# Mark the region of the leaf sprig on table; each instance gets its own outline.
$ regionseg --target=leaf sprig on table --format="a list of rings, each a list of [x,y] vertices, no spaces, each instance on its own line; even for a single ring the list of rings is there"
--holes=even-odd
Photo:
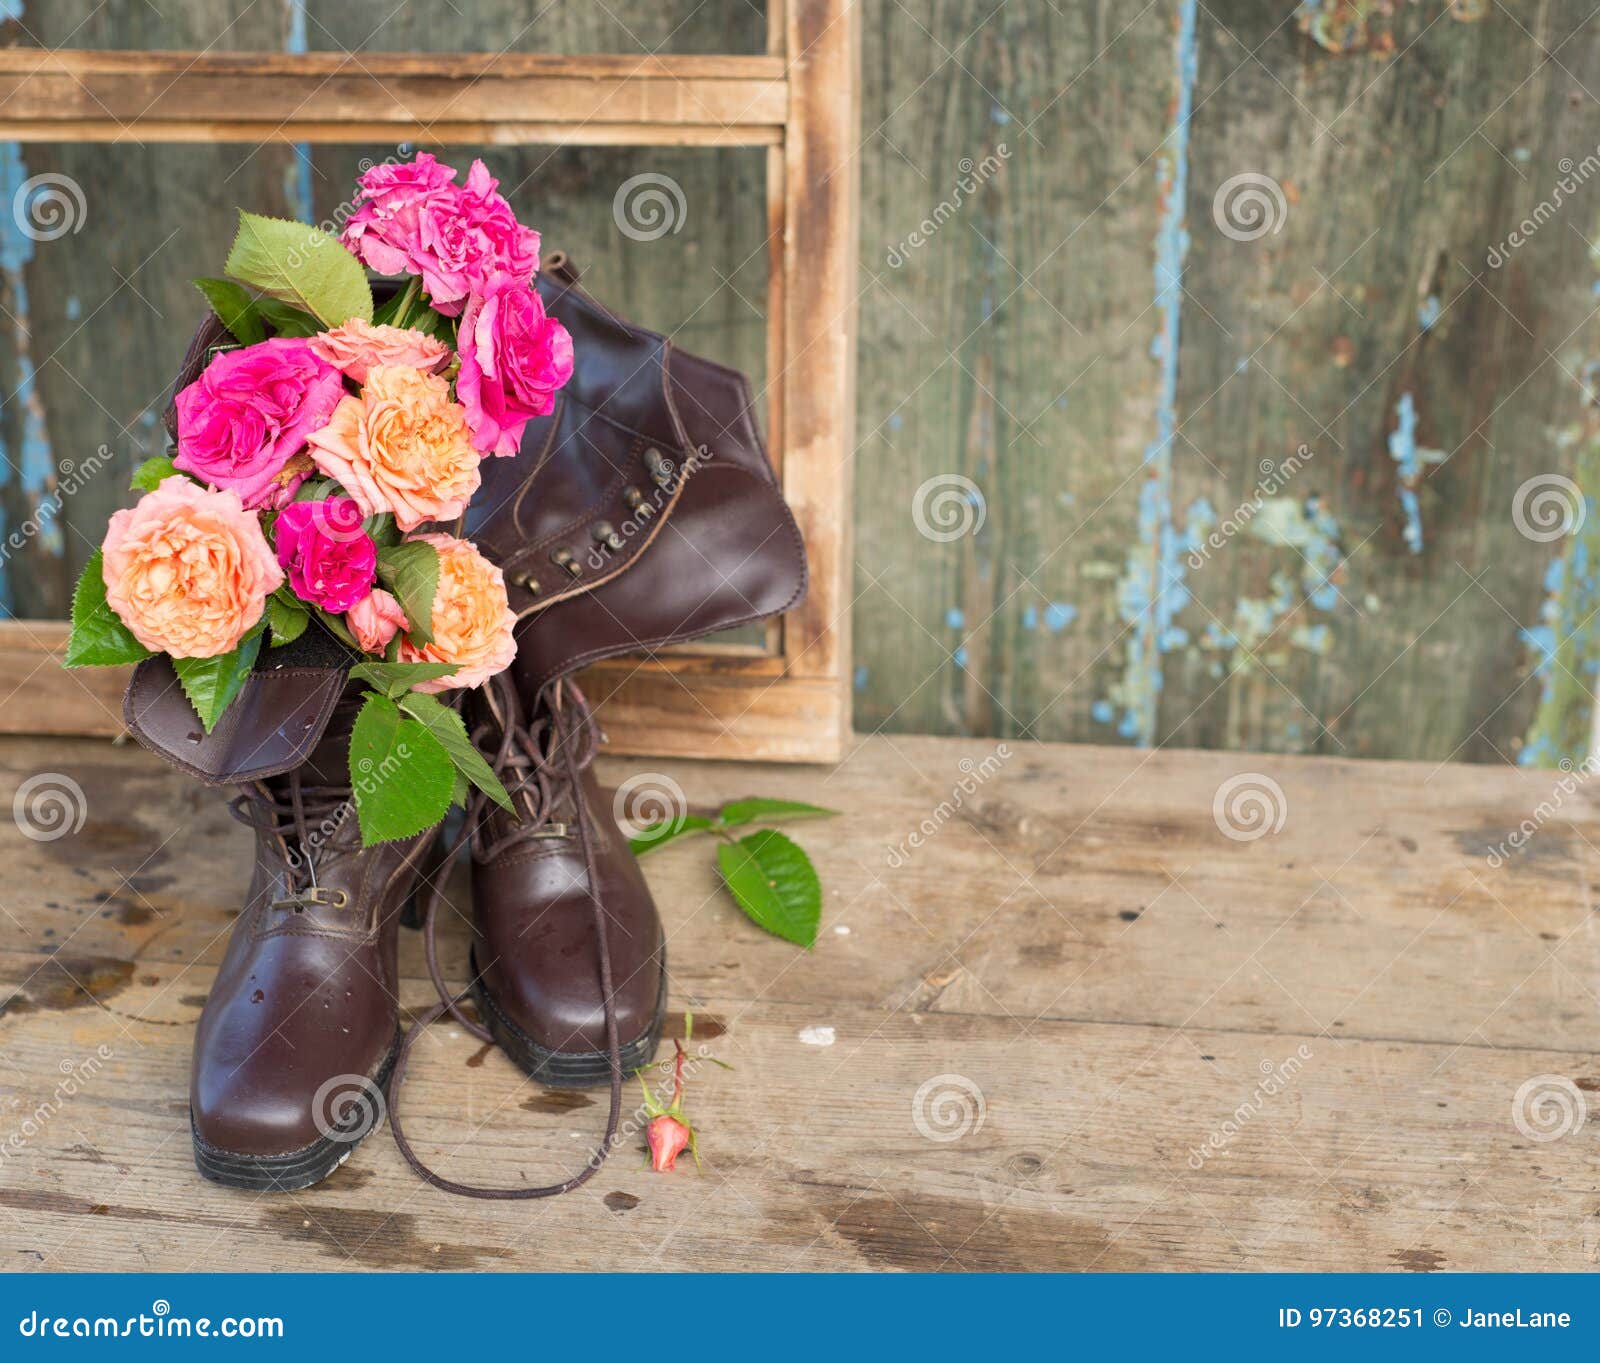
[[[646,826],[630,840],[630,849],[639,856],[689,833],[708,832],[719,840],[716,852],[720,876],[739,907],[757,925],[779,937],[808,949],[814,945],[821,916],[821,882],[806,852],[785,833],[765,827],[736,838],[729,830],[755,823],[836,815],[837,811],[801,802],[761,798],[728,802],[713,816],[681,813]]]

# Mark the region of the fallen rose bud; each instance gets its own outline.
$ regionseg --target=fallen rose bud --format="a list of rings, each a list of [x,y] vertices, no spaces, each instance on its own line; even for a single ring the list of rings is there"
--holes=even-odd
[[[663,1113],[651,1119],[646,1134],[651,1156],[651,1167],[656,1172],[665,1172],[674,1170],[677,1156],[691,1143],[691,1131],[685,1124],[669,1113]]]

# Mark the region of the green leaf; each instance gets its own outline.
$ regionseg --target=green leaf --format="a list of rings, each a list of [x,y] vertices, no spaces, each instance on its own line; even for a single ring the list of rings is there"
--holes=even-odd
[[[130,484],[130,489],[138,491],[153,491],[162,480],[180,473],[170,456],[154,456],[143,461],[134,472]]]
[[[173,665],[185,693],[200,719],[205,732],[211,732],[248,677],[261,645],[261,632],[259,628],[249,635],[230,653],[208,658],[173,658]]]
[[[397,599],[409,623],[407,633],[414,643],[425,646],[433,641],[431,622],[440,569],[438,551],[431,545],[417,540],[378,549],[377,571],[380,581]]]
[[[267,337],[254,297],[239,284],[230,280],[200,276],[192,281],[206,298],[213,311],[236,340],[246,345],[256,344]]]
[[[726,803],[718,813],[718,822],[723,826],[736,826],[752,822],[804,817],[830,817],[836,815],[838,811],[801,802],[762,798],[753,798]]]
[[[713,820],[699,815],[686,814],[677,818],[658,821],[645,827],[629,841],[630,850],[637,856],[660,846],[682,834],[710,829],[713,825]]]
[[[764,828],[734,843],[719,845],[717,855],[722,877],[742,910],[758,925],[777,936],[807,948],[814,944],[820,920],[821,888],[817,874],[805,852],[785,834]]]
[[[339,326],[355,316],[370,322],[374,313],[371,291],[361,264],[337,239],[315,227],[296,222],[264,217],[240,210],[238,231],[224,268],[228,276],[259,289],[262,293],[312,314],[328,327]]]
[[[438,824],[449,810],[457,775],[449,755],[426,726],[414,719],[403,717],[392,699],[371,693],[357,717],[350,742],[349,769],[363,846],[414,836]]]
[[[271,647],[277,647],[292,642],[303,634],[310,621],[310,609],[306,604],[293,597],[286,588],[280,588],[267,598],[266,611],[271,634]]]
[[[515,812],[510,798],[500,780],[472,742],[461,717],[455,710],[428,693],[409,691],[398,698],[399,708],[418,721],[425,725],[449,755],[459,774],[509,812]]]
[[[392,547],[401,543],[401,535],[392,513],[379,513],[368,517],[364,520],[363,528],[379,549]]]
[[[324,628],[342,642],[358,653],[362,651],[359,644],[341,616],[336,615],[314,606],[314,613]]]
[[[267,298],[256,299],[255,307],[258,314],[270,325],[278,337],[309,337],[317,334],[324,328],[317,318],[301,309]]]
[[[409,663],[368,661],[353,665],[349,674],[352,679],[366,682],[391,699],[397,699],[416,684],[449,676],[459,670],[459,665],[447,663]]]
[[[140,644],[107,603],[103,574],[103,553],[97,548],[86,563],[75,588],[72,607],[72,625],[65,661],[67,667],[122,665],[137,662],[152,655]]]

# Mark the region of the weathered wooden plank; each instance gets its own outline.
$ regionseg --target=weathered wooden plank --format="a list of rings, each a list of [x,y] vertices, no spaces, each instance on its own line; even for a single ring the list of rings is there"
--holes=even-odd
[[[1119,616],[1118,579],[1138,538],[1142,459],[1155,434],[1160,369],[1147,352],[1156,329],[1150,268],[1160,223],[1156,170],[1170,126],[1175,5],[1006,5],[969,0],[928,11],[889,4],[868,6],[862,134],[863,216],[855,628],[858,729],[1106,737],[1089,713],[1118,678],[1129,631]]]
[[[718,885],[710,843],[689,839],[645,859],[671,934],[673,979],[686,994],[1161,1026],[1286,1033],[1317,1028],[1351,1038],[1600,1051],[1600,1017],[1590,982],[1600,973],[1600,939],[1592,929],[1600,829],[1593,800],[1577,779],[1491,769],[1253,757],[1248,773],[1236,757],[1042,746],[997,751],[975,742],[880,737],[862,744],[835,770],[653,760],[645,775],[698,810],[753,794],[802,799],[845,811],[839,819],[793,829],[815,858],[826,887],[822,945],[797,954],[743,921]],[[11,739],[0,746],[0,804],[42,821],[58,788],[83,822],[72,835],[38,842],[1,823],[0,949],[105,961],[214,962],[249,868],[249,835],[229,819],[221,798],[167,772],[137,747]],[[1279,832],[1244,842],[1223,830],[1246,831],[1253,804]],[[640,762],[606,757],[601,775],[613,784],[642,773]],[[443,939],[452,970],[466,959],[459,923]],[[1529,819],[1538,829],[1516,853],[1512,834]]]
[[[61,120],[79,140],[162,141],[167,126],[225,129],[238,141],[270,129],[275,137],[294,137],[307,128],[330,140],[342,125],[410,131],[446,121],[456,124],[665,124],[716,129],[726,137],[738,128],[766,138],[786,120],[787,100],[782,61],[768,57],[729,57],[726,66],[704,57],[573,57],[523,54],[472,58],[301,53],[284,58],[257,54],[42,52],[0,48],[0,136],[24,137],[37,127]]]
[[[356,52],[364,58],[412,53],[529,54],[762,54],[765,50],[762,8],[742,0],[706,0],[688,10],[624,0],[597,6],[586,0],[543,0],[535,7],[509,0],[476,0],[469,10],[442,10],[431,0],[291,0],[267,5],[255,0],[178,0],[158,7],[103,4],[98,0],[34,0],[21,6],[20,17],[0,26],[0,41],[59,47],[156,50],[186,48],[271,54],[275,50]]]
[[[1560,1053],[1343,1041],[1314,1034],[1262,1035],[915,1014],[696,997],[697,1033],[732,1072],[702,1066],[690,1086],[705,1168],[662,1178],[647,1171],[637,1127],[590,1186],[537,1208],[451,1199],[416,1180],[380,1130],[325,1184],[293,1196],[249,1196],[203,1183],[191,1167],[186,1102],[191,1025],[210,972],[143,968],[102,1010],[94,1002],[0,1019],[11,1064],[0,1075],[0,1244],[12,1269],[201,1269],[225,1250],[235,1268],[1091,1270],[1218,1269],[1589,1269],[1594,1257],[1587,1141],[1577,1136],[1536,1144],[1513,1124],[1514,1095],[1533,1074],[1572,1072],[1584,1086],[1600,1084],[1588,1060]],[[428,1158],[456,1177],[519,1185],[559,1177],[576,1167],[605,1118],[598,1095],[544,1092],[459,1032],[439,1027],[422,1046],[403,1094],[409,1134]],[[799,1033],[827,1019],[835,1044],[805,1045]]]
[[[1519,630],[1539,627],[1548,570],[1571,541],[1521,534],[1513,507],[1526,480],[1576,476],[1594,325],[1594,189],[1580,163],[1600,144],[1600,106],[1582,86],[1600,58],[1600,27],[1586,4],[1561,1],[1535,7],[1493,6],[1479,23],[1456,22],[1443,3],[1402,6],[1339,54],[1301,33],[1279,3],[1202,7],[1191,162],[1173,522],[1178,570],[1196,599],[1178,615],[1188,638],[1166,656],[1160,735],[1183,744],[1497,761],[1517,758],[1541,689]],[[1582,739],[1587,740],[1593,645],[1565,664],[1579,677]],[[1227,536],[1196,565],[1186,560],[1185,532],[1202,538],[1221,519]],[[1525,246],[1507,251],[1507,235],[1536,210],[1540,220]],[[1272,515],[1237,514],[1265,481]],[[1260,537],[1266,526],[1300,534],[1299,548]],[[1324,518],[1315,526],[1298,508],[1314,497]],[[1571,737],[1545,758],[1586,753]],[[1537,206],[1555,194],[1558,207],[1548,222]],[[1252,187],[1263,216],[1245,219]],[[1593,609],[1571,614],[1562,635]]]

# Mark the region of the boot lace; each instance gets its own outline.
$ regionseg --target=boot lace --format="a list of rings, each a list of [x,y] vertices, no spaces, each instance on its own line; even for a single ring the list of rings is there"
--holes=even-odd
[[[317,863],[326,850],[349,842],[354,812],[352,789],[348,786],[322,785],[305,782],[297,770],[275,785],[262,781],[253,783],[228,804],[229,814],[274,844],[284,870],[287,893],[272,900],[273,908],[296,909],[318,905],[342,908],[350,901],[344,889],[325,889],[317,884]]]
[[[398,1149],[419,1177],[444,1191],[477,1199],[524,1200],[560,1195],[585,1183],[599,1170],[617,1139],[621,1113],[622,1071],[613,975],[604,913],[595,888],[599,884],[593,832],[576,789],[582,772],[592,762],[601,737],[585,698],[569,680],[556,681],[540,696],[526,725],[510,719],[516,712],[511,682],[503,673],[486,684],[493,714],[472,734],[483,752],[486,739],[495,741],[493,766],[520,814],[521,822],[503,834],[489,835],[491,801],[477,791],[469,802],[467,823],[451,847],[445,865],[470,841],[474,855],[485,861],[533,837],[568,837],[567,825],[552,818],[561,788],[568,790],[585,869],[586,889],[593,913],[610,1071],[609,1109],[605,1134],[581,1171],[559,1183],[535,1187],[497,1188],[463,1184],[440,1176],[420,1159],[404,1134],[399,1112],[400,1088],[412,1047],[424,1030],[447,1014],[478,1040],[493,1043],[492,1033],[460,1009],[471,990],[453,991],[445,984],[437,959],[435,924],[446,875],[438,874],[426,893],[423,923],[424,947],[428,970],[441,1000],[414,1022],[401,1043],[389,1082],[389,1122]]]

